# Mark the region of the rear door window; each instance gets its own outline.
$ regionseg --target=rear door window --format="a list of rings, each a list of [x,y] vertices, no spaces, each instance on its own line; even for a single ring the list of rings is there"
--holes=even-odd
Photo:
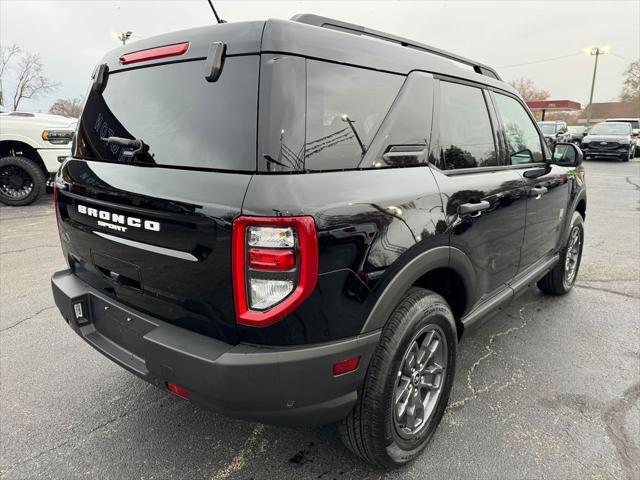
[[[80,122],[75,154],[81,158],[113,162],[123,161],[122,148],[105,142],[102,138],[113,136],[142,140],[149,148],[149,162],[157,165],[242,171],[256,171],[255,153],[259,60],[259,55],[227,57],[218,81],[208,82],[205,78],[205,61],[187,61],[119,71],[109,75],[105,90],[101,95],[91,90]]]
[[[439,92],[439,117],[440,169],[447,170],[493,166],[499,165],[493,131],[484,94],[480,88],[449,82],[441,81]]]

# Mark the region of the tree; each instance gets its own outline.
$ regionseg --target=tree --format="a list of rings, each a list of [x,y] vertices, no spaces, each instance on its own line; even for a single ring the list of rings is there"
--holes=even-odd
[[[548,91],[537,88],[534,83],[531,79],[522,78],[518,78],[509,82],[510,85],[517,90],[525,101],[541,100],[545,100],[549,98],[550,94]]]
[[[4,91],[2,81],[5,77],[5,73],[13,57],[21,52],[20,48],[19,48],[15,43],[8,47],[4,46],[0,47],[0,104],[4,106]]]
[[[49,110],[49,113],[62,116],[75,118],[79,118],[82,110],[82,98],[73,98],[71,99],[60,99],[56,100]]]
[[[0,87],[6,78],[9,71],[11,70],[15,71],[15,89],[12,99],[12,103],[11,107],[16,111],[22,100],[27,99],[35,99],[44,94],[54,91],[60,84],[52,80],[45,76],[44,72],[44,68],[39,55],[21,50],[16,44],[9,47],[2,47],[0,58]],[[5,98],[4,89],[0,88],[2,92],[1,99],[4,103]]]
[[[624,73],[623,88],[620,96],[620,100],[626,102],[636,102],[640,101],[640,59],[631,63],[625,71]]]

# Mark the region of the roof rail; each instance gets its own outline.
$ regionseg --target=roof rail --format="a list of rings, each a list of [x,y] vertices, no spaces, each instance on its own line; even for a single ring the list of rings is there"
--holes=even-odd
[[[312,14],[296,14],[290,20],[302,23],[335,30],[353,34],[367,36],[399,44],[399,45],[424,51],[470,66],[471,66],[476,73],[488,76],[497,80],[503,80],[493,68],[458,55],[424,44],[412,41],[408,39],[372,29],[362,26]]]

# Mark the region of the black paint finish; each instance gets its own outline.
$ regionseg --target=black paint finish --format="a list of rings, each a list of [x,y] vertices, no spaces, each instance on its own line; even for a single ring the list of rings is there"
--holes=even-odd
[[[154,318],[235,345],[241,342],[277,346],[321,343],[355,336],[371,328],[378,328],[398,297],[397,286],[415,282],[439,288],[445,284],[453,298],[462,298],[465,306],[453,308],[459,318],[477,312],[508,289],[512,280],[536,262],[557,256],[569,217],[584,196],[583,169],[553,165],[545,148],[543,162],[510,166],[505,132],[498,120],[489,92],[494,88],[512,94],[511,88],[487,76],[463,70],[437,56],[401,46],[295,23],[272,21],[222,25],[171,34],[139,42],[140,49],[190,40],[190,50],[178,61],[191,64],[185,73],[201,75],[199,89],[228,85],[234,64],[251,63],[258,96],[248,103],[257,122],[247,129],[234,128],[238,112],[210,111],[217,121],[198,121],[205,134],[226,118],[235,140],[247,134],[237,171],[222,148],[198,153],[198,163],[191,158],[133,165],[102,157],[98,161],[75,158],[64,163],[57,177],[62,246],[75,275],[105,296]],[[319,273],[316,288],[296,311],[270,327],[258,328],[236,326],[231,281],[231,224],[240,215],[271,216],[312,215],[316,222],[319,245]],[[313,120],[325,129],[334,124],[345,129],[347,152],[349,163],[342,164],[338,156],[311,169],[294,162],[287,166],[278,155],[285,138],[290,152],[309,150],[310,137],[308,116],[319,109],[307,100],[307,88],[291,79],[304,78],[319,91],[324,85],[317,74],[309,81],[309,72],[321,71],[325,63],[335,71],[353,68],[368,77],[384,71],[396,96],[378,111],[363,113],[364,118],[334,116]],[[464,169],[465,163],[443,161],[454,151],[462,161],[472,161],[471,148],[450,144],[455,135],[444,135],[439,81],[468,85],[485,104],[484,121],[489,123],[485,167]],[[203,63],[211,42],[225,41],[227,56],[238,56],[235,63],[226,60],[219,80],[209,83],[195,63]],[[129,48],[124,46],[102,59],[118,75],[129,75],[116,59]],[[113,214],[135,221],[124,230],[109,228]],[[172,62],[156,60],[134,67],[154,69]],[[362,146],[353,141],[359,129],[365,141]],[[206,168],[209,153],[220,161]],[[188,143],[190,137],[182,131],[177,141]],[[532,197],[531,193],[546,187],[544,195]],[[481,203],[482,211],[463,212]],[[278,102],[288,95],[297,102]]]

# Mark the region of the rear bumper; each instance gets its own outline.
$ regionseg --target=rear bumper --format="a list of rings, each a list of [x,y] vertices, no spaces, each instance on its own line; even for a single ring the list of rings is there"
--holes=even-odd
[[[147,381],[165,390],[165,382],[171,382],[189,390],[189,398],[193,402],[229,416],[268,423],[290,425],[311,425],[329,423],[345,417],[354,405],[369,362],[378,342],[380,331],[329,343],[303,347],[268,347],[241,343],[234,346],[175,326],[147,316],[116,302],[91,287],[68,270],[60,270],[52,276],[52,285],[55,302],[70,327],[89,344],[115,362]],[[356,371],[337,377],[331,375],[334,362],[360,356],[360,364]],[[82,304],[83,318],[78,322],[74,310],[74,304]]]

